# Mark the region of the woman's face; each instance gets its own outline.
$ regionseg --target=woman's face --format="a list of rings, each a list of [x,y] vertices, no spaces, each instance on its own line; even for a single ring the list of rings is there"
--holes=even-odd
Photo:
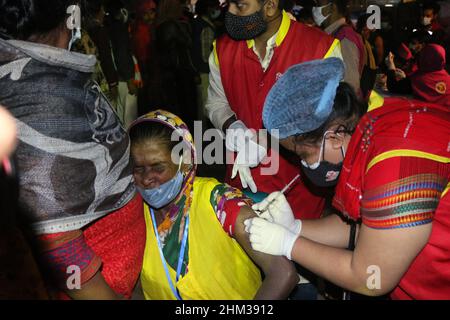
[[[133,171],[135,181],[137,186],[144,189],[153,189],[168,181],[174,177],[178,170],[178,165],[172,162],[170,149],[160,143],[156,143],[152,141],[146,141],[148,142],[133,145],[131,149],[131,154],[134,166]]]

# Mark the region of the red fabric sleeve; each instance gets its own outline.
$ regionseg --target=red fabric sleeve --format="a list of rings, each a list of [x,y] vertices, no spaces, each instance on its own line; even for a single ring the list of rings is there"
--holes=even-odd
[[[211,204],[215,211],[218,219],[222,226],[224,231],[231,237],[233,237],[234,231],[234,226],[242,206],[246,205],[251,206],[253,205],[253,201],[242,193],[240,190],[230,186],[227,184],[220,184],[216,186],[212,192],[212,196],[210,200]]]
[[[81,285],[89,281],[98,271],[102,264],[101,260],[87,244],[81,230],[52,234],[39,235],[38,239],[41,250],[40,258],[44,269],[51,281],[55,282],[58,287],[62,289],[67,289],[67,279],[76,273],[68,269],[70,267],[79,267],[80,273],[80,283]]]
[[[364,178],[363,197],[361,201],[361,208],[362,222],[371,228],[380,229],[408,228],[433,222],[434,213],[439,203],[442,193],[449,181],[449,170],[448,165],[431,160],[413,157],[396,157],[382,161],[371,168]]]

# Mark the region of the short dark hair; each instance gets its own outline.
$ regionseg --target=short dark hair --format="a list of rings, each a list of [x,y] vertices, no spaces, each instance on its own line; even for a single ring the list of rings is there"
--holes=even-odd
[[[367,20],[368,20],[370,16],[371,18],[371,14],[363,13],[365,14],[363,14],[359,16],[357,21],[356,28],[357,32],[361,33],[364,28],[367,24]]]
[[[422,30],[418,30],[412,31],[409,37],[409,41],[410,43],[416,40],[417,41],[420,43],[424,43],[424,44],[428,43],[432,40],[432,36],[429,34],[427,30],[420,29]]]
[[[338,10],[338,11],[342,16],[347,17],[348,13],[349,15],[349,11],[348,7],[349,1],[347,0],[333,0],[332,2],[335,4]]]
[[[423,11],[428,10],[432,10],[434,14],[439,14],[440,10],[440,5],[437,3],[433,1],[427,1],[429,2],[425,2],[423,6]]]
[[[283,10],[285,10],[285,6],[287,1],[291,1],[289,0],[279,0],[278,9]],[[263,4],[266,0],[258,0],[259,3]]]
[[[324,123],[317,129],[313,131],[296,136],[294,140],[298,143],[313,145],[317,144],[323,137],[323,136],[329,127],[339,122],[345,127],[345,131],[349,132],[354,130],[360,119],[367,111],[367,104],[359,101],[352,87],[348,84],[344,82],[341,82],[337,89],[332,112]]]
[[[79,0],[49,0],[45,1],[39,0],[0,0],[0,33],[5,37],[22,40],[27,40],[32,34],[46,34],[60,26],[66,20],[67,16],[66,10],[70,5],[79,4],[85,1]]]

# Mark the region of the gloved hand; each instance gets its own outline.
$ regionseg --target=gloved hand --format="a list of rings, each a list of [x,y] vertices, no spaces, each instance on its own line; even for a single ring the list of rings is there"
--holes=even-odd
[[[250,169],[258,166],[267,153],[266,149],[258,144],[256,141],[256,137],[245,125],[242,121],[238,120],[231,124],[228,129],[226,135],[226,148],[232,151],[237,152],[237,156],[234,163],[231,178],[234,179],[238,172],[243,188],[249,187],[253,193],[257,193],[257,188],[252,176]]]
[[[284,194],[279,191],[272,193],[261,202],[253,205],[252,208],[258,215],[260,217],[270,222],[273,222],[282,226],[288,229],[293,233],[300,236],[302,225],[301,220],[295,219],[291,208]]]
[[[248,219],[244,222],[246,231],[250,234],[249,238],[253,249],[267,254],[285,256],[291,261],[291,254],[294,244],[298,237],[299,236],[282,226],[274,223],[269,222],[261,218],[257,218]]]

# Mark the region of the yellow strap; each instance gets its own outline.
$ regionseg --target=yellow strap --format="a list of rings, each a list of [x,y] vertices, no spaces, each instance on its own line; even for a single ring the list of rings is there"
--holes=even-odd
[[[335,39],[327,52],[324,57],[324,59],[330,57],[333,53],[337,46],[340,46],[340,41],[337,39]]]
[[[217,50],[217,44],[215,39],[213,42],[213,52],[215,60],[216,65],[219,67],[219,60]]]
[[[374,90],[372,90],[369,98],[368,107],[368,112],[372,111],[383,106],[384,104],[384,98]]]
[[[279,46],[280,46],[286,37],[288,33],[291,24],[291,20],[288,14],[283,10],[282,13],[282,21],[279,29],[278,34],[276,38],[276,45]]]
[[[403,149],[397,149],[399,150],[394,150],[382,153],[372,159],[369,163],[366,170],[366,174],[373,166],[382,161],[390,158],[397,157],[414,157],[427,159],[443,163],[450,163],[450,158],[448,158],[429,153],[424,152],[415,150]]]

